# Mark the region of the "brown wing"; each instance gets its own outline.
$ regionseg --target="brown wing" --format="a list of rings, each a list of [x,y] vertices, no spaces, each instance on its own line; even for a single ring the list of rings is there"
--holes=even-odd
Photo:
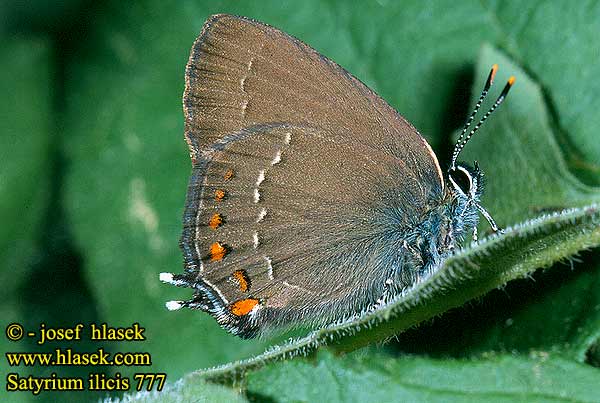
[[[198,304],[216,317],[220,323],[233,332],[251,334],[250,327],[277,324],[293,318],[318,322],[317,313],[326,321],[335,316],[322,313],[332,305],[352,310],[360,309],[376,299],[385,279],[401,257],[402,234],[407,228],[416,224],[430,207],[440,203],[443,193],[443,181],[437,160],[427,143],[410,124],[363,84],[337,65],[298,40],[270,26],[241,17],[218,15],[210,18],[193,47],[186,73],[186,89],[184,95],[185,131],[194,167],[188,194],[182,243],[189,280],[196,282]]]

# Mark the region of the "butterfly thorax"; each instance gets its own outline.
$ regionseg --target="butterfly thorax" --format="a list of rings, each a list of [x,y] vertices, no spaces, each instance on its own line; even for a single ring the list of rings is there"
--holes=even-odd
[[[442,200],[436,203],[422,217],[419,223],[411,228],[404,231],[402,245],[398,254],[404,256],[402,264],[397,266],[393,281],[392,292],[402,291],[420,281],[437,270],[448,256],[464,242],[466,235],[477,226],[479,219],[477,206],[482,192],[482,173],[477,169],[469,168],[472,178],[471,186],[475,186],[470,193],[448,186]]]

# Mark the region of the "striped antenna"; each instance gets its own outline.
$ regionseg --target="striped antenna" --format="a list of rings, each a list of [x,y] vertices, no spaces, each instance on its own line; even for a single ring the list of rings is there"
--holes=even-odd
[[[465,136],[465,135],[487,94],[492,84],[498,68],[497,64],[494,64],[486,81],[484,88],[472,113],[466,123],[455,145],[450,166],[450,170],[454,170],[457,158],[464,147],[483,123],[504,100],[515,81],[515,77],[511,76],[499,97],[488,111],[484,115],[471,131]]]

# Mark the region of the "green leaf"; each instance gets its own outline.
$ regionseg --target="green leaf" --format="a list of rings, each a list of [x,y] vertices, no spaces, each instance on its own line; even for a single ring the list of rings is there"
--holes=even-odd
[[[598,251],[585,253],[571,262],[558,263],[552,269],[536,273],[529,279],[509,283],[500,289],[492,291],[481,298],[458,309],[453,309],[441,316],[425,323],[400,335],[391,343],[390,348],[408,353],[437,356],[468,357],[490,351],[521,353],[527,354],[532,349],[559,353],[582,363],[587,362],[598,367],[588,350],[600,335],[600,301],[599,288],[600,266],[598,262]]]
[[[0,240],[0,281],[3,290],[0,302],[0,316],[2,320],[2,329],[11,322],[23,322],[19,290],[28,276],[37,251],[36,244],[40,236],[40,227],[47,202],[47,195],[49,186],[48,157],[51,136],[53,132],[52,95],[50,84],[51,66],[50,48],[46,40],[15,38],[3,41],[0,47],[0,70],[8,79],[0,79],[0,120],[2,128],[0,139],[0,159],[2,166],[0,173],[0,221],[1,225]],[[21,347],[21,343],[9,341],[3,336],[0,343],[0,351],[11,351]],[[8,372],[7,365],[1,365],[0,378],[5,379]],[[21,77],[17,81],[12,77]]]
[[[145,391],[134,394],[125,394],[122,399],[110,399],[105,401],[110,403],[127,402],[158,403],[185,403],[189,402],[210,403],[219,403],[223,402],[238,403],[245,403],[249,401],[240,394],[227,387],[197,380],[190,382],[184,380],[172,385],[166,385],[162,391],[147,392]]]
[[[551,123],[556,130],[557,137],[566,152],[567,159],[571,168],[588,183],[600,185],[600,144],[598,140],[597,129],[600,125],[600,116],[597,112],[600,107],[600,99],[596,96],[600,91],[600,82],[597,78],[600,71],[600,66],[597,61],[600,50],[600,43],[595,39],[600,31],[600,4],[592,0],[580,1],[575,8],[568,2],[529,1],[525,3],[518,0],[481,2],[494,30],[501,32],[503,44],[512,57],[532,74],[543,90],[544,98],[548,103],[553,114]]]
[[[1,43],[0,52],[0,70],[9,77],[20,76],[20,80],[0,80],[0,91],[3,95],[0,99],[0,120],[2,124],[2,135],[0,139],[0,159],[2,163],[2,173],[0,177],[0,220],[2,227],[0,234],[0,281],[9,292],[14,291],[27,272],[28,260],[33,257],[33,245],[38,235],[39,226],[45,205],[48,186],[48,156],[53,120],[50,81],[50,57],[48,44],[44,40],[16,39]]]
[[[528,357],[492,354],[472,360],[435,359],[408,356],[394,357],[373,353],[335,357],[324,352],[319,354],[314,362],[299,360],[285,362],[248,374],[248,396],[258,396],[263,402],[271,399],[281,402],[313,402],[317,401],[338,402],[436,401],[451,402],[533,402],[552,402],[563,401],[596,402],[600,393],[600,370],[583,365],[543,352],[532,352]]]

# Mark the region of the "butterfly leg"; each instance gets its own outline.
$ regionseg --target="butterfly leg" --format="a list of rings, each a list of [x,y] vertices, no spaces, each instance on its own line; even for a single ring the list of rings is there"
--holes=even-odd
[[[478,210],[484,217],[488,222],[491,228],[494,232],[498,232],[502,233],[503,231],[497,225],[495,221],[487,210],[482,206],[478,203],[475,204]]]

